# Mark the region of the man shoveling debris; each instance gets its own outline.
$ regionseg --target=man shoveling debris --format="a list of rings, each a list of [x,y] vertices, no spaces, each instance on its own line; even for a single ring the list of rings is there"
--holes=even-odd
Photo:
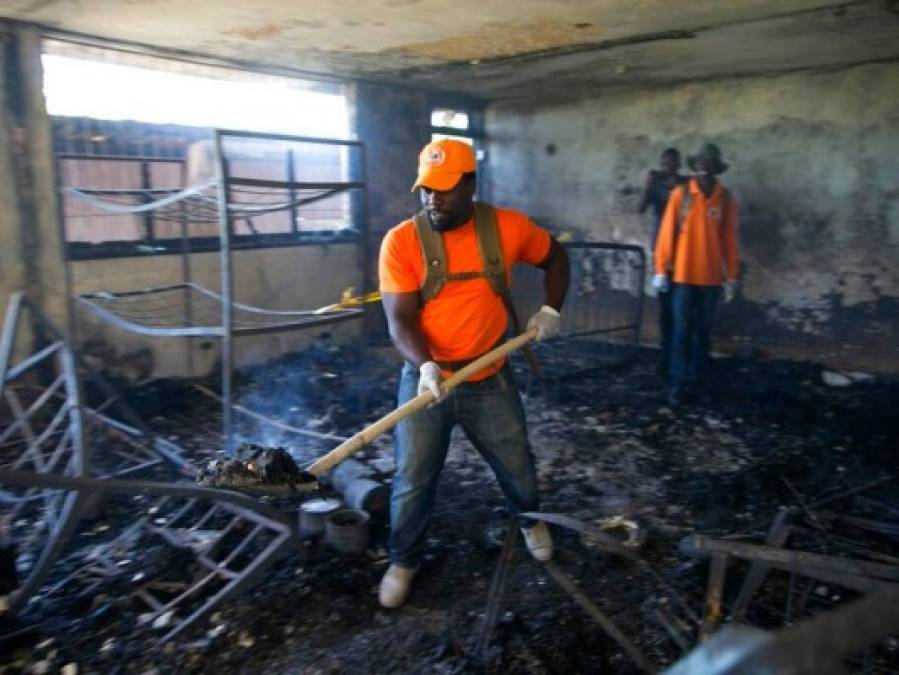
[[[388,232],[381,247],[379,265],[380,287],[393,343],[405,360],[399,390],[400,405],[429,389],[437,399],[436,403],[399,423],[396,436],[396,471],[391,498],[390,566],[381,583],[379,598],[385,608],[403,605],[418,567],[439,477],[447,454],[452,429],[457,422],[494,471],[511,510],[516,513],[539,510],[535,466],[528,439],[522,405],[505,360],[480,370],[451,392],[443,389],[442,380],[496,346],[506,333],[509,313],[518,332],[508,289],[509,273],[514,262],[524,262],[545,269],[545,303],[527,324],[537,329],[537,341],[551,338],[561,331],[560,311],[567,291],[569,274],[567,254],[557,241],[523,214],[474,202],[476,162],[472,147],[458,140],[440,140],[427,145],[421,152],[414,190],[419,189],[423,211]],[[544,523],[522,522],[527,547],[538,561],[552,557],[552,540]]]

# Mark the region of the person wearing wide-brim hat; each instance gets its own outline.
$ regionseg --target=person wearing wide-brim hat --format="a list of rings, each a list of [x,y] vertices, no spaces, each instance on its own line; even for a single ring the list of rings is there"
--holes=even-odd
[[[723,161],[720,148],[712,143],[704,143],[696,154],[688,156],[687,164],[695,174],[688,183],[672,192],[662,220],[654,254],[655,274],[652,285],[659,291],[670,291],[672,295],[673,329],[669,402],[675,405],[685,402],[694,395],[704,376],[708,359],[715,305],[723,287],[726,303],[734,298],[738,272],[737,243],[737,208],[735,199],[717,178],[730,167]]]
[[[720,175],[727,171],[730,166],[722,161],[720,148],[716,145],[712,143],[705,143],[695,155],[689,156],[687,162],[690,170],[699,173],[699,165],[707,165],[710,172],[714,175]]]

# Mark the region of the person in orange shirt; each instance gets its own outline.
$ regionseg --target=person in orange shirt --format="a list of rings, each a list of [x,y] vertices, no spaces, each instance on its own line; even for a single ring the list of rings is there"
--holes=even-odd
[[[692,398],[704,374],[708,358],[715,305],[723,287],[726,303],[734,298],[738,273],[737,242],[737,206],[733,197],[716,177],[727,170],[728,165],[722,161],[719,147],[707,142],[696,155],[688,157],[688,165],[696,174],[688,183],[672,192],[663,217],[654,252],[654,288],[660,292],[672,292],[673,336],[671,362],[671,385],[668,395],[670,404],[679,405]]]
[[[398,395],[399,405],[430,389],[438,401],[398,423],[395,450],[397,468],[392,487],[388,550],[391,562],[379,588],[379,602],[386,607],[399,607],[407,599],[413,577],[418,570],[433,502],[454,426],[458,423],[495,473],[512,513],[537,510],[539,503],[534,460],[528,440],[523,407],[508,366],[504,361],[484,369],[447,394],[440,385],[444,378],[502,342],[508,326],[507,305],[487,275],[489,261],[508,284],[512,265],[521,261],[545,269],[545,303],[527,324],[537,328],[537,341],[554,337],[561,331],[561,310],[568,287],[569,271],[567,253],[551,235],[517,211],[475,204],[476,162],[472,146],[458,140],[446,139],[427,144],[420,154],[418,176],[412,190],[419,190],[423,212],[391,229],[382,242],[379,259],[379,283],[392,342],[405,360]],[[553,542],[544,523],[527,521],[521,524],[528,549],[537,560],[550,560]],[[499,250],[487,254],[483,232],[487,222],[495,222]],[[445,255],[435,255],[434,240]],[[441,283],[432,284],[435,274]]]

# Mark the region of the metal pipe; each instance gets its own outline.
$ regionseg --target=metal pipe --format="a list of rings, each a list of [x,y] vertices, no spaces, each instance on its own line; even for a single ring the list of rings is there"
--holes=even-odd
[[[220,239],[220,269],[222,304],[221,372],[223,405],[222,410],[222,431],[224,452],[230,456],[232,451],[231,445],[233,432],[232,414],[233,340],[233,291],[231,233],[231,222],[228,204],[228,168],[223,146],[221,130],[214,130],[214,146],[217,160],[216,164]]]
[[[293,523],[285,514],[260,502],[253,498],[238,492],[186,483],[166,483],[151,481],[124,479],[104,479],[85,477],[74,477],[14,470],[0,470],[0,484],[22,487],[35,487],[84,492],[107,492],[129,494],[143,494],[184,498],[189,499],[206,499],[231,505],[244,510],[247,518],[257,513],[267,518],[292,527]]]
[[[496,618],[502,599],[509,570],[515,555],[515,547],[517,543],[519,526],[517,517],[512,517],[509,522],[500,558],[492,579],[477,651],[481,662],[485,669],[488,664],[488,649],[496,622]]]

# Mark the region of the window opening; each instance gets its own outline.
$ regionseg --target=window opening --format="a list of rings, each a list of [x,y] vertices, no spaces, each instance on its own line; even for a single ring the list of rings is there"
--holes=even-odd
[[[43,53],[45,98],[52,122],[61,185],[66,239],[71,257],[84,258],[181,252],[185,222],[190,250],[215,250],[218,242],[215,173],[212,128],[226,128],[250,134],[231,140],[227,153],[229,173],[262,180],[329,185],[361,181],[361,152],[358,144],[329,141],[349,138],[348,104],[343,85],[206,66],[46,40]],[[233,208],[233,240],[236,248],[353,240],[361,228],[361,202],[352,191],[328,188],[321,190],[285,189],[276,195],[270,190],[243,187],[227,196]],[[166,207],[165,200],[195,187],[197,192]],[[289,134],[292,138],[281,143],[272,134]]]

